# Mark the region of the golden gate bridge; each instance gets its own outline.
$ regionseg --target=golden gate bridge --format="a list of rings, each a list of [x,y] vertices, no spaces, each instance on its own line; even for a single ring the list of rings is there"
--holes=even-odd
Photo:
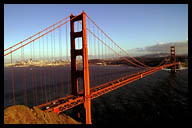
[[[4,66],[10,68],[9,72],[10,76],[9,84],[3,87],[5,89],[9,89],[8,100],[8,105],[22,104],[35,106],[47,112],[54,111],[58,114],[81,104],[84,104],[86,119],[86,124],[91,124],[91,100],[121,87],[165,68],[171,68],[172,73],[176,71],[176,65],[180,63],[176,61],[175,48],[173,45],[170,49],[169,61],[162,59],[161,63],[153,67],[145,64],[127,53],[127,51],[123,49],[113,40],[83,11],[83,12],[75,16],[72,14],[52,25],[16,44],[4,50],[4,58],[11,61]],[[129,65],[124,65],[126,68],[119,74],[121,75],[111,76],[118,73],[113,71],[113,63],[121,60]],[[130,68],[131,66],[138,70],[130,74]],[[23,98],[19,98],[18,92],[22,93]]]

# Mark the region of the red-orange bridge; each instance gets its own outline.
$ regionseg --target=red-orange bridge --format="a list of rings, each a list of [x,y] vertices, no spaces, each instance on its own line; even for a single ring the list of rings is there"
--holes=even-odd
[[[18,43],[4,50],[5,70],[4,99],[5,106],[17,104],[24,104],[30,106],[36,106],[41,109],[48,112],[53,111],[59,114],[60,113],[83,103],[84,105],[86,117],[86,123],[91,125],[91,100],[116,89],[165,68],[171,68],[172,72],[176,72],[176,65],[177,65],[174,46],[171,47],[169,56],[162,58],[161,63],[153,67],[147,65],[130,55],[114,41],[84,12],[76,16],[71,15],[46,28],[41,31]],[[170,61],[165,61],[168,57]],[[122,61],[121,65],[117,63]]]

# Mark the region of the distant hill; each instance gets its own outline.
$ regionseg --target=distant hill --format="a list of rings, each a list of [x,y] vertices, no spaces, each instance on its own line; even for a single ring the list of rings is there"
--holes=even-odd
[[[138,56],[150,54],[155,54],[166,53],[170,53],[170,46],[175,46],[176,50],[176,54],[179,55],[183,54],[185,55],[187,54],[188,56],[188,40],[184,41],[178,41],[174,42],[160,43],[155,44],[157,45],[148,46],[144,48],[137,48],[129,50],[127,50],[127,52],[134,56]]]

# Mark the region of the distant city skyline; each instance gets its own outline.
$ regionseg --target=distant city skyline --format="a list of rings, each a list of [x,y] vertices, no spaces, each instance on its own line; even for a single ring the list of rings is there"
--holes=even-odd
[[[157,43],[166,42],[182,41],[188,39],[188,4],[151,4],[149,5],[139,4],[78,4],[4,4],[4,49],[5,49],[23,40],[47,27],[53,24],[67,16],[72,13],[76,15],[80,13],[84,10],[87,14],[89,16],[121,47],[125,49],[125,50],[144,47],[157,44]]]

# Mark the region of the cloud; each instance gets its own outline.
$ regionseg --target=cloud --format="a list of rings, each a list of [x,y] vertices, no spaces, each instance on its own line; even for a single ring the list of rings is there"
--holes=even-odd
[[[133,56],[137,56],[149,54],[167,53],[170,53],[170,48],[171,46],[175,46],[176,50],[176,54],[178,55],[181,54],[188,54],[188,39],[187,41],[185,41],[187,40],[183,41],[167,42],[160,42],[155,45],[148,46],[144,48],[140,49],[142,48],[137,48],[129,50],[128,53],[132,54]]]
[[[157,45],[161,45],[166,43],[164,42],[161,42],[157,43]]]

